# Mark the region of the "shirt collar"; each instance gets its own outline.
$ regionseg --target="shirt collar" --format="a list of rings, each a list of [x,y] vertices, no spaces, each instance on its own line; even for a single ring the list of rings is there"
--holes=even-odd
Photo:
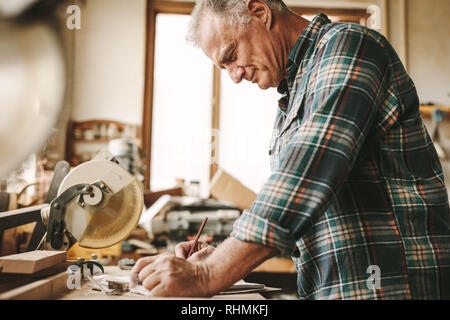
[[[317,33],[321,28],[322,26],[331,22],[327,16],[323,13],[319,12],[313,19],[302,33],[293,48],[289,54],[288,59],[287,71],[293,73],[295,78],[296,70],[310,45],[312,40],[314,39]],[[297,68],[293,68],[295,65]]]
[[[280,94],[288,94],[295,80],[296,75],[300,64],[317,33],[323,25],[327,24],[331,22],[327,16],[320,11],[308,25],[302,33],[296,42],[293,48],[290,52],[288,57],[288,61],[286,69],[288,77],[282,80],[279,85],[277,89]],[[288,106],[283,107],[280,103],[280,108],[284,109]]]

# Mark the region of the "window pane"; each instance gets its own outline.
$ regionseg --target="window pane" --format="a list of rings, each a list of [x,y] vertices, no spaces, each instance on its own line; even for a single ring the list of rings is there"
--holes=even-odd
[[[278,105],[279,95],[275,88],[262,90],[255,84],[246,81],[236,84],[230,79],[227,72],[221,72],[221,110],[219,154],[219,166],[239,180],[255,192],[259,191],[270,175],[270,161],[268,152],[271,135]]]
[[[166,14],[158,14],[156,20],[154,83],[152,134],[151,178],[150,185],[152,190],[174,187],[176,178],[183,178],[187,180],[200,180],[203,191],[208,187],[209,179],[211,125],[212,83],[212,64],[202,51],[186,43],[185,36],[189,20],[189,15]]]

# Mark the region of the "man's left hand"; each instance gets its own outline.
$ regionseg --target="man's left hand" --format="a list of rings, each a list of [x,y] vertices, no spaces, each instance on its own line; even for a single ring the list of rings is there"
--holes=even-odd
[[[170,296],[174,297],[187,296],[195,296],[200,297],[213,295],[209,290],[210,276],[207,265],[203,263],[193,263],[185,259],[179,258],[172,254],[165,253],[155,256],[140,258],[136,263],[131,272],[131,287],[134,287],[136,279],[139,279],[144,287],[151,292],[151,296]]]

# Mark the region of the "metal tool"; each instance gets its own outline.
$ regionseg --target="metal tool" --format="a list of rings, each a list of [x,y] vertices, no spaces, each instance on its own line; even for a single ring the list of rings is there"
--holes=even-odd
[[[118,263],[119,268],[123,270],[131,270],[135,264],[136,263],[134,259],[126,258],[119,260]]]
[[[81,276],[83,280],[85,275],[89,275],[92,276],[100,272],[104,274],[104,268],[102,264],[98,261],[95,259],[90,260],[86,260],[83,258],[78,258],[78,260],[76,264],[81,270]],[[85,270],[89,271],[90,274],[85,274]],[[98,267],[99,271],[95,270],[96,268],[94,267]]]
[[[127,237],[137,226],[143,207],[143,192],[140,184],[137,179],[120,166],[107,151],[103,150],[97,157],[76,167],[69,172],[60,185],[57,197],[51,201],[49,206],[41,210],[42,221],[47,225],[47,232],[44,245],[48,250],[67,250],[78,240],[80,247],[95,248],[102,248],[112,246]]]
[[[49,250],[67,250],[78,240],[80,247],[93,248],[103,248],[111,246],[126,238],[137,226],[143,207],[143,193],[141,185],[136,178],[114,161],[114,157],[107,151],[103,150],[92,160],[80,165],[68,172],[68,163],[63,163],[57,167],[49,192],[48,203],[11,211],[0,212],[0,232],[7,229],[32,222],[38,222],[27,251],[45,248]]]

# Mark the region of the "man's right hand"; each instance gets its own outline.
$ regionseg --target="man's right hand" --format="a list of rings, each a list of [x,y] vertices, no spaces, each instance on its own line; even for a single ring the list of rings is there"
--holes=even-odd
[[[215,247],[212,246],[204,242],[198,241],[196,246],[196,250],[191,255],[188,260],[191,262],[199,262],[205,259],[214,251]],[[175,253],[176,257],[187,259],[187,257],[195,241],[193,240],[185,242],[178,243],[175,247]]]

